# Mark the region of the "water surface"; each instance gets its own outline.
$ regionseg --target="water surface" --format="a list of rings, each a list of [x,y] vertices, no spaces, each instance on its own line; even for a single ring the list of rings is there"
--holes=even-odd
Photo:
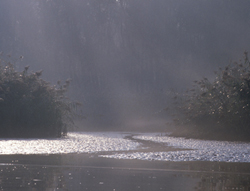
[[[206,141],[187,139],[183,139],[171,138],[158,133],[151,134],[133,133],[121,133],[117,132],[107,133],[82,133],[69,133],[68,138],[56,139],[4,139],[0,140],[0,146],[2,155],[0,157],[0,190],[66,190],[109,190],[113,191],[122,190],[142,190],[146,191],[159,190],[169,190],[173,191],[182,190],[188,191],[197,190],[201,191],[212,190],[248,190],[250,186],[250,164],[246,157],[240,162],[229,160],[225,162],[218,160],[211,161],[205,160],[193,160],[187,155],[184,156],[189,160],[169,160],[165,155],[172,155],[172,159],[176,158],[178,153],[187,152],[198,152],[195,156],[202,155],[210,149],[210,154],[217,150],[218,154],[222,148],[225,156],[229,148],[228,157],[232,153],[236,153],[233,157],[237,158],[237,153],[244,152],[247,157],[249,152],[247,143]],[[119,156],[121,159],[114,159],[114,156]],[[203,159],[211,155],[207,154]]]

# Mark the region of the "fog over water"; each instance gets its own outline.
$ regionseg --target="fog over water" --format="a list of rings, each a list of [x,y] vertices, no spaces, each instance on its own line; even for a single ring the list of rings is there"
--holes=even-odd
[[[83,102],[83,115],[87,117],[83,122],[83,127],[88,128],[101,127],[105,129],[112,127],[134,126],[139,127],[146,126],[163,126],[167,120],[167,115],[160,111],[167,106],[169,93],[173,90],[182,90],[187,88],[193,80],[203,77],[214,78],[213,71],[227,64],[232,60],[237,60],[242,57],[244,50],[249,50],[250,31],[249,12],[250,2],[246,0],[235,1],[231,0],[154,0],[69,0],[2,0],[0,4],[0,49],[3,53],[12,55],[12,60],[22,54],[25,58],[15,66],[20,70],[28,64],[33,71],[43,69],[43,77],[54,84],[58,79],[65,80],[71,77],[72,83],[69,96]]]

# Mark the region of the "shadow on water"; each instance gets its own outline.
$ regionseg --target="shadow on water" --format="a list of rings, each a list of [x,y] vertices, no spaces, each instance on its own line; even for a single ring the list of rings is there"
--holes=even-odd
[[[159,190],[172,190],[170,191],[183,190],[187,191],[196,190],[200,191],[213,190],[242,190],[246,191],[250,189],[250,164],[248,163],[196,162],[169,162],[151,161],[129,160],[121,160],[104,158],[100,158],[93,154],[66,154],[64,155],[2,155],[0,158],[0,189],[3,190],[84,190],[109,190],[113,191],[142,190],[146,191]]]

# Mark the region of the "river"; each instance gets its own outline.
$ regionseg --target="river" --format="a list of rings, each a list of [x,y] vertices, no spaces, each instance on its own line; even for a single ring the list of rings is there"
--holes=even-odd
[[[66,138],[54,139],[0,139],[0,189],[5,190],[107,190],[115,191],[120,190],[142,190],[146,191],[159,190],[169,190],[173,191],[182,190],[198,190],[202,191],[211,190],[248,190],[250,186],[250,181],[249,144],[241,142],[231,142],[207,141],[179,138],[173,138],[161,133],[103,132],[70,132]]]

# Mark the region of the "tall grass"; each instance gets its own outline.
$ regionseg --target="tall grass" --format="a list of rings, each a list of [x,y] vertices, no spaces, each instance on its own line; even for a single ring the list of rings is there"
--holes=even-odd
[[[71,80],[66,80],[64,84],[58,83],[53,86],[44,80],[40,78],[42,74],[42,71],[34,72],[28,72],[30,66],[26,66],[22,72],[16,71],[14,66],[10,62],[6,64],[2,60],[0,63],[0,137],[61,137],[62,135],[66,135],[68,126],[73,125],[73,120],[74,114],[73,109],[79,105],[78,103],[70,101],[65,95],[68,89]]]
[[[245,51],[243,60],[238,62],[231,63],[223,69],[221,68],[217,71],[215,71],[216,76],[215,80],[211,82],[206,78],[204,78],[198,81],[194,81],[193,89],[187,90],[186,94],[178,95],[180,94],[174,96],[175,103],[174,107],[177,114],[174,119],[176,125],[191,127],[197,131],[210,134],[222,133],[234,135],[250,136],[250,64],[247,51],[246,53]]]

